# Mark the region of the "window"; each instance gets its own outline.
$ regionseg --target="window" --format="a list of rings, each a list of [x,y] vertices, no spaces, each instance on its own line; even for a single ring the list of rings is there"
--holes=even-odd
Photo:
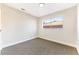
[[[47,19],[43,20],[43,28],[63,28],[63,24],[64,16],[58,16],[58,17]]]

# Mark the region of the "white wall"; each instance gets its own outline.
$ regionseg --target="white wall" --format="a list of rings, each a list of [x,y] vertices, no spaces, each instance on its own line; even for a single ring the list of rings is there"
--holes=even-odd
[[[78,39],[77,44],[77,49],[79,54],[79,3],[77,6],[77,41]]]
[[[76,26],[77,22],[76,24],[77,20],[77,7],[75,6],[70,8],[69,8],[62,11],[56,12],[52,14],[45,16],[41,17],[38,21],[39,21],[39,27],[38,25],[39,30],[38,33],[38,37],[42,38],[53,41],[58,42],[63,44],[68,45],[75,47],[77,46],[77,26],[76,28],[77,24]],[[56,17],[58,16],[64,16],[64,24],[63,28],[58,29],[54,28],[53,30],[53,28],[49,29],[46,29],[42,27],[42,20],[45,19]]]
[[[0,5],[0,31],[1,29],[1,3]],[[1,42],[2,44],[1,39],[1,31],[0,34],[0,50],[2,49],[1,45],[2,46]]]
[[[29,15],[19,11],[19,10],[11,8],[7,6],[3,5],[2,8],[2,12],[1,10],[2,14],[2,20],[1,18],[2,22],[2,31],[3,29],[2,34],[2,43],[3,47],[5,47],[15,44],[19,42],[24,41],[35,38],[37,35],[37,19],[36,21],[37,18],[33,16]]]

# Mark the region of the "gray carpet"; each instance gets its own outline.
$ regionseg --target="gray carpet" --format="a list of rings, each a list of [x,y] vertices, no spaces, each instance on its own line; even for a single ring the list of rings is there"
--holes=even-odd
[[[2,49],[1,54],[4,55],[77,55],[78,54],[76,49],[75,48],[63,45],[53,42],[42,39],[38,38],[36,39],[30,40],[16,45],[5,48]]]

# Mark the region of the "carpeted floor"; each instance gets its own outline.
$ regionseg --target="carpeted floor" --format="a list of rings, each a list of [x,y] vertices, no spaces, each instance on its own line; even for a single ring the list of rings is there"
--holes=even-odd
[[[36,39],[30,40],[16,45],[5,48],[2,49],[1,54],[4,55],[77,55],[78,54],[76,49],[71,47],[59,44],[54,42],[49,41],[42,39],[38,38]]]

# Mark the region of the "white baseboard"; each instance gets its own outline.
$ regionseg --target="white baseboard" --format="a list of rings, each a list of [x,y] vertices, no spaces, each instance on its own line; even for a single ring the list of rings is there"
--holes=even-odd
[[[62,44],[68,46],[76,48],[78,47],[75,45],[70,44],[61,42],[56,40],[52,40],[47,38],[42,37],[38,37],[40,38],[48,40],[54,42]]]
[[[6,45],[1,48],[0,49],[1,51],[2,49],[3,48],[4,48],[14,45],[27,41],[32,39],[37,38],[36,36],[34,37],[33,37],[23,40],[13,43]],[[78,49],[76,45],[74,45],[68,44],[60,42],[55,40],[51,40],[50,38],[50,40],[46,38],[42,37],[38,37],[38,38],[46,39],[47,40],[59,43],[65,45],[73,47],[77,49],[77,50],[79,54],[79,47]]]
[[[16,42],[3,46],[2,48],[4,48],[14,45],[21,43],[26,41],[31,40],[35,38],[37,38],[35,37],[37,36],[33,37],[23,40]]]

